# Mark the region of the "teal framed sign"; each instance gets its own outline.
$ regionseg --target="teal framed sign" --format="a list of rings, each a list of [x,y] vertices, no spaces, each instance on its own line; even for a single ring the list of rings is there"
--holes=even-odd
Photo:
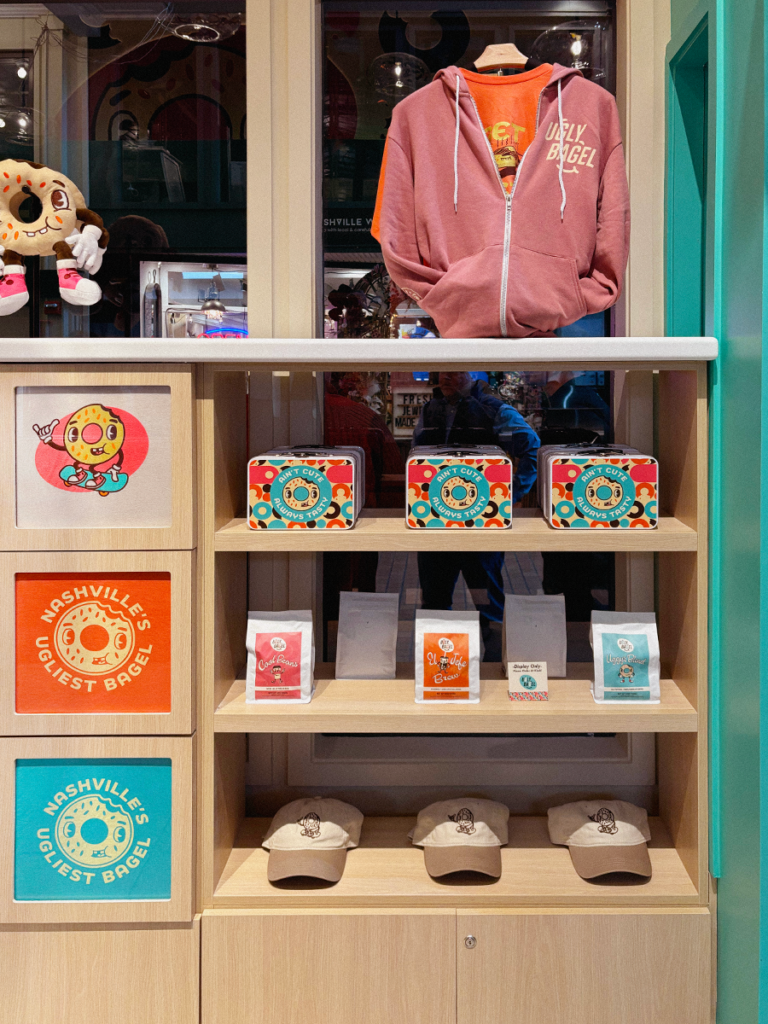
[[[170,900],[172,851],[172,761],[164,758],[146,758],[84,759],[18,759],[15,763],[14,897],[15,901],[123,901]]]

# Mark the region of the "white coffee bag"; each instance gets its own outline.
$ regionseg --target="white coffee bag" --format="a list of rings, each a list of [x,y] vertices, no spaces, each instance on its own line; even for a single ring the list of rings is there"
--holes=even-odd
[[[246,644],[248,658],[246,676],[246,703],[306,703],[310,701],[314,690],[314,664],[315,656],[312,617],[312,611],[258,612],[248,612]]]
[[[505,598],[502,649],[502,661],[505,665],[509,662],[546,662],[548,677],[566,677],[567,641],[565,600],[563,595],[519,595],[507,594]]]
[[[480,674],[481,644],[479,615],[478,611],[437,611],[417,610],[414,623],[415,641],[415,702],[440,702],[478,703],[480,698]]]
[[[341,592],[337,641],[336,666],[336,679],[394,679],[396,675],[396,656],[399,601],[399,594],[352,592]]]
[[[596,702],[615,703],[660,703],[660,656],[655,614],[631,612],[593,612],[590,636],[594,657],[594,673],[593,696]]]

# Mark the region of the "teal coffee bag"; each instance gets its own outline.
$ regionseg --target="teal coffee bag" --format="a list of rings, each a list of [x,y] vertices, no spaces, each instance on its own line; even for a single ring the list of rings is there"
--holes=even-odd
[[[656,622],[654,613],[594,612],[592,617],[591,638],[594,656],[594,673],[593,696],[596,702],[615,703],[660,703],[660,660]]]

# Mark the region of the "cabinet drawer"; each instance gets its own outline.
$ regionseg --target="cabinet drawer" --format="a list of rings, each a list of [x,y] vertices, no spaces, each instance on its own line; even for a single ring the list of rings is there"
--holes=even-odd
[[[204,913],[202,927],[202,1024],[291,1024],[308,1019],[321,1024],[391,1024],[397,1020],[413,1024],[451,1024],[455,1019],[455,912],[406,911],[308,912],[213,911]]]
[[[706,907],[688,910],[592,912],[566,911],[459,912],[457,922],[457,1024],[617,1024],[706,1024],[710,1019],[710,964],[711,918]]]

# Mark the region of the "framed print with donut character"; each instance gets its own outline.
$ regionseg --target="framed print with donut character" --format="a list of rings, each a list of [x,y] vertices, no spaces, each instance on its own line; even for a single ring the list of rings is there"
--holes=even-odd
[[[658,522],[658,461],[634,449],[617,446],[603,450],[566,450],[552,446],[539,451],[539,493],[545,516],[554,529],[608,528],[631,529],[654,529]]]
[[[411,528],[507,529],[512,525],[512,462],[501,448],[494,446],[479,446],[475,449],[440,449],[428,446],[417,446],[411,449],[406,464],[406,484],[407,490],[406,523]]]
[[[7,735],[96,734],[191,734],[194,728],[194,666],[189,639],[192,615],[191,592],[194,552],[101,552],[0,553],[0,643],[9,655],[0,668],[0,733]]]
[[[12,158],[0,161],[0,317],[15,313],[28,302],[25,259],[31,256],[56,256],[59,295],[67,302],[77,306],[91,306],[100,300],[102,292],[96,281],[81,275],[81,270],[96,274],[101,267],[109,236],[99,215],[88,208],[79,187],[61,172],[37,163]]]
[[[248,465],[248,524],[253,529],[352,529],[363,504],[365,492],[365,456],[362,448],[355,446],[278,448],[251,459]]]
[[[193,737],[39,737],[0,740],[0,919],[3,924],[190,921],[192,917]]]
[[[90,369],[83,374],[7,366],[0,377],[2,391],[0,452],[14,460],[14,502],[6,501],[0,514],[0,542],[5,549],[57,549],[186,548],[192,546],[192,408],[190,367],[157,367],[148,372],[110,368],[101,373]]]

